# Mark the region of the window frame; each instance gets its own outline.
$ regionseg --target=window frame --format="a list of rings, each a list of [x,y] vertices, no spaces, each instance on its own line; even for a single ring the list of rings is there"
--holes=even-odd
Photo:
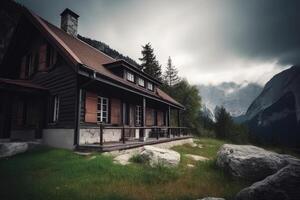
[[[126,71],[126,77],[127,81],[129,81],[134,83],[135,81],[135,77],[133,73],[128,71]]]
[[[51,96],[50,98],[49,111],[51,115],[49,116],[48,121],[49,119],[48,123],[51,124],[55,124],[59,121],[60,105],[60,97],[57,95],[53,95],[55,96]]]
[[[97,96],[97,124],[102,123],[109,123],[109,98],[101,96]],[[105,106],[105,110],[104,111],[103,106]],[[104,101],[106,101],[105,105],[104,102]],[[104,113],[106,114],[104,117]]]
[[[137,126],[141,126],[142,124],[142,106],[138,105],[136,105],[135,110],[135,125]]]
[[[147,85],[147,89],[151,91],[154,91],[154,84],[152,82],[148,82]],[[152,87],[149,87],[150,86]]]
[[[140,77],[138,77],[138,85],[142,87],[145,87],[145,80]],[[141,83],[142,80],[142,85]]]

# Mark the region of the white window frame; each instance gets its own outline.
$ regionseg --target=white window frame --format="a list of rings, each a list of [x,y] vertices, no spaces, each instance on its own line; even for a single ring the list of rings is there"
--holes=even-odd
[[[145,87],[145,80],[139,77],[138,80],[138,85],[144,87]]]
[[[135,111],[135,124],[137,125],[141,125],[142,121],[142,106],[137,105]]]
[[[108,112],[109,106],[109,99],[105,97],[98,96],[97,99],[97,123],[108,123],[108,118],[109,110]],[[103,109],[104,108],[106,109]]]
[[[147,88],[147,89],[153,91],[154,90],[154,86],[153,83],[149,82],[148,81]]]
[[[133,82],[134,82],[134,74],[130,72],[127,71],[126,73],[126,77],[128,81]]]
[[[60,98],[58,96],[54,96],[53,101],[54,105],[53,103],[53,119],[52,119],[54,123],[58,121],[59,117],[59,112],[60,102]]]

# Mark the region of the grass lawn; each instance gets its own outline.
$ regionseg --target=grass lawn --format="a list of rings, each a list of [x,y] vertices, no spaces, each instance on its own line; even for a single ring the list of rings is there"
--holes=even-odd
[[[224,173],[215,166],[215,159],[217,151],[224,142],[213,139],[202,138],[196,142],[202,144],[204,148],[192,147],[188,145],[179,146],[172,148],[180,153],[182,157],[180,165],[177,168],[169,169],[161,167],[153,168],[143,164],[132,164],[125,166],[114,164],[112,157],[105,156],[100,154],[95,154],[88,156],[82,156],[75,154],[71,151],[51,148],[45,148],[31,152],[29,152],[7,159],[0,160],[0,199],[7,200],[11,199],[38,200],[49,199],[53,200],[66,199],[82,199],[86,200],[93,199],[97,199],[101,200],[108,199],[131,199],[142,200],[152,199],[167,200],[182,199],[186,200],[209,196],[225,197],[227,199],[232,199],[235,194],[241,189],[250,184],[242,181],[233,179]],[[206,162],[197,162],[188,159],[185,155],[186,153],[200,155],[212,159]],[[196,166],[192,168],[187,167],[187,164],[193,164]]]

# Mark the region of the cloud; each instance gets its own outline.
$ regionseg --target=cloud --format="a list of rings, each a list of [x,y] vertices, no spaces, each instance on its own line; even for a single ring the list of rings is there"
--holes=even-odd
[[[124,54],[137,60],[140,56],[141,46],[150,41],[160,62],[165,67],[168,56],[172,57],[174,64],[178,67],[180,75],[186,77],[191,83],[219,83],[225,81],[243,82],[245,80],[252,82],[264,83],[275,74],[290,65],[300,64],[300,1],[263,0],[253,0],[249,1],[231,0],[223,1],[217,0],[161,1],[157,0],[149,1],[131,0],[123,1],[119,0],[109,1],[75,1],[63,0],[59,2],[42,0],[40,1],[24,0],[23,3],[42,16],[59,25],[59,13],[67,6],[80,14],[79,33],[102,41]]]

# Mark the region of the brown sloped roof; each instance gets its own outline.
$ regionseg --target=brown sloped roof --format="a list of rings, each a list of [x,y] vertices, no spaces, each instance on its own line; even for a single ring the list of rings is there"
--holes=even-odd
[[[26,9],[26,14],[32,21],[42,33],[46,34],[47,37],[57,45],[57,46],[65,55],[75,65],[81,64],[83,66],[93,70],[104,76],[117,82],[135,89],[139,91],[163,100],[177,106],[184,108],[184,106],[179,103],[160,89],[158,88],[156,92],[151,92],[125,80],[109,71],[104,65],[110,63],[118,61],[95,48],[82,41],[77,38],[70,35],[54,25],[48,22],[39,16],[32,12]]]

